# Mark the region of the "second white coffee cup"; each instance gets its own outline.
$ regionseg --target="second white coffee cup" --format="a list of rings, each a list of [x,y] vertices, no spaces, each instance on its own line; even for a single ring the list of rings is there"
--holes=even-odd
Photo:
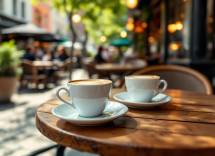
[[[126,76],[125,79],[126,87],[130,97],[134,102],[150,102],[153,97],[161,93],[166,89],[168,84],[167,83],[165,80],[160,80],[160,78],[159,76],[149,75],[128,75],[130,76]],[[158,92],[157,93],[158,86],[162,83],[164,83],[164,87]]]
[[[69,105],[75,109],[76,109],[79,115],[85,117],[95,117],[101,115],[105,108],[111,94],[112,83],[113,82],[109,80],[97,79],[85,79],[83,80],[77,80],[71,81],[67,83],[67,87],[62,87],[58,88],[56,92],[56,96],[63,102]],[[69,102],[68,102],[61,98],[59,94],[60,90],[65,90],[70,98],[73,100]]]

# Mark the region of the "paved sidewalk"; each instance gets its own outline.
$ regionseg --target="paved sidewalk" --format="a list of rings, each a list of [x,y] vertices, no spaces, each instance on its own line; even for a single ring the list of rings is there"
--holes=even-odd
[[[55,97],[55,92],[57,88],[61,86],[65,86],[69,79],[61,81],[59,86],[55,86],[54,84],[49,84],[47,89],[44,90],[40,88],[37,92],[33,89],[25,89],[13,95],[11,103],[0,104],[0,146],[0,156],[21,156],[29,153],[40,148],[55,144],[55,143],[43,136],[37,129],[35,125],[35,112],[38,106],[44,102],[50,99]],[[87,74],[82,69],[78,69],[73,72],[73,79],[81,79],[88,78]],[[83,156],[89,156],[94,154],[85,153],[74,150],[67,148],[66,151],[66,155]],[[54,156],[57,149],[54,149],[40,155],[41,156]],[[42,85],[38,87],[43,87]]]

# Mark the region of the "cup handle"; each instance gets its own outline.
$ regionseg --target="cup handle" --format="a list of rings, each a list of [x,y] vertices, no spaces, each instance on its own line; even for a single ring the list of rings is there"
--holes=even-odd
[[[166,90],[166,89],[168,85],[168,84],[165,80],[161,79],[163,80],[160,80],[159,86],[161,83],[164,83],[164,87],[158,92],[154,95],[154,97]]]
[[[75,109],[76,111],[76,109],[73,103],[70,103],[61,98],[59,94],[60,90],[65,90],[67,92],[67,96],[70,97],[70,94],[67,88],[65,87],[59,87],[56,91],[56,96],[63,102],[71,106],[71,108],[72,106],[74,110]]]

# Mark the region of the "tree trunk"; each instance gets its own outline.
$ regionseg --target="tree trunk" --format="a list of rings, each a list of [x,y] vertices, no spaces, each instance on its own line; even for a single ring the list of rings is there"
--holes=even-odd
[[[72,17],[72,13],[66,13],[68,14],[69,24],[72,36],[71,38],[72,42],[72,45],[70,53],[70,57],[71,61],[69,71],[70,69],[69,74],[69,80],[72,80],[72,76],[73,64],[73,54],[74,46],[76,39],[76,34],[73,27]]]
[[[86,36],[84,41],[83,44],[83,53],[85,56],[87,52],[86,49],[86,44],[88,40],[88,31],[85,30],[85,36]]]
[[[66,0],[63,1],[64,5],[64,9],[67,15],[69,23],[69,26],[71,31],[72,37],[71,36],[72,44],[72,45],[70,53],[70,57],[71,61],[69,69],[70,70],[69,73],[69,80],[72,80],[72,76],[73,64],[73,54],[74,46],[76,39],[76,34],[73,27],[72,17],[73,13],[73,8],[71,12],[68,12],[66,8],[67,5]]]

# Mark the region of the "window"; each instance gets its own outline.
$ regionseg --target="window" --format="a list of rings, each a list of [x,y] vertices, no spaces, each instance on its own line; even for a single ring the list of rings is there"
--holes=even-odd
[[[0,0],[0,10],[3,10],[3,0]]]
[[[176,0],[174,1],[169,1],[169,7],[168,12],[169,10],[168,19],[168,24],[167,28],[169,37],[168,54],[169,59],[173,59],[186,58],[189,56],[190,48],[190,29],[189,31],[190,26],[191,22],[190,24],[191,19],[190,18],[190,14],[189,10],[190,10],[192,2],[191,0]]]
[[[48,24],[48,17],[46,16],[44,16],[44,27],[47,28]]]
[[[13,15],[16,15],[17,13],[17,0],[13,0]]]
[[[37,9],[35,12],[35,16],[36,24],[37,25],[41,27],[42,18],[40,13]]]

